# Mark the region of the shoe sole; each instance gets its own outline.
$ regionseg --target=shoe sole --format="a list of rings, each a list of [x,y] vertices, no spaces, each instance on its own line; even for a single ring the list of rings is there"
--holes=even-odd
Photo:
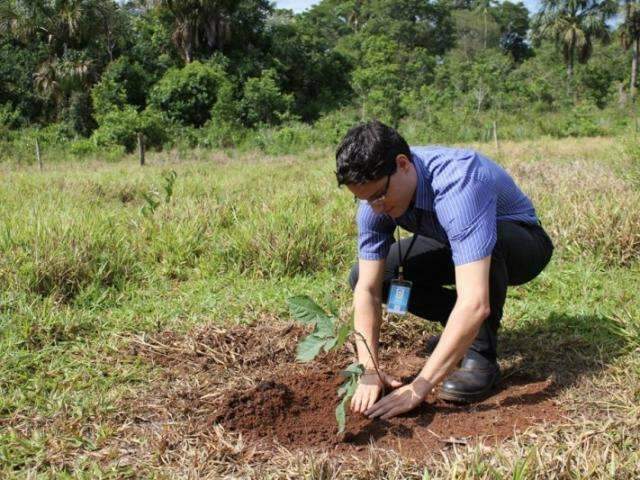
[[[439,399],[452,403],[467,404],[481,401],[491,396],[499,383],[501,376],[499,372],[491,386],[481,392],[471,393],[472,394],[467,393],[445,392],[441,390],[437,395]]]

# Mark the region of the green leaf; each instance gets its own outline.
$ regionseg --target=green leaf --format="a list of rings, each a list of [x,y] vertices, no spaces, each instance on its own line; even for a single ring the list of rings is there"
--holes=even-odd
[[[311,298],[305,295],[288,298],[288,302],[291,315],[299,322],[315,326],[318,324],[319,319],[326,319],[328,316],[321,307],[314,302]]]
[[[325,338],[334,337],[335,335],[335,320],[331,317],[326,317],[324,318],[318,318],[318,322],[315,329],[314,333],[318,336]]]
[[[337,406],[335,412],[336,419],[338,424],[338,433],[341,434],[344,432],[346,425],[346,408],[347,402],[351,399],[345,395],[342,400]]]
[[[330,339],[326,340],[324,345],[323,348],[325,352],[328,352],[336,346],[337,340],[336,338],[328,338]]]
[[[349,385],[349,381],[348,380],[344,382],[343,383],[338,389],[337,392],[339,398],[343,397],[346,393],[348,389]]]
[[[336,336],[336,344],[335,348],[340,349],[345,343],[347,339],[353,330],[353,325],[351,321],[344,323],[338,328]]]
[[[335,414],[339,429],[338,430],[340,435],[344,432],[346,424],[346,413],[347,405],[355,393],[358,383],[358,377],[354,375],[349,377],[341,386],[338,390],[338,395],[342,397],[342,401],[336,406]]]
[[[364,372],[364,368],[362,364],[354,362],[339,373],[344,377],[349,378],[357,377],[358,379]]]
[[[326,339],[318,337],[313,334],[311,334],[306,337],[298,344],[297,349],[297,360],[303,362],[308,362],[313,360],[319,354],[321,349],[326,342]]]

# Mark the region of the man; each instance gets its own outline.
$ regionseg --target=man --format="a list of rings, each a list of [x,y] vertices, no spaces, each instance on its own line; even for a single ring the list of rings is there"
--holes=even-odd
[[[366,370],[351,401],[351,409],[371,417],[389,418],[416,408],[437,384],[444,380],[439,395],[447,401],[470,402],[486,398],[499,379],[500,373],[496,358],[497,337],[508,285],[519,285],[536,277],[550,260],[554,246],[541,226],[531,202],[502,168],[476,151],[435,146],[412,147],[392,128],[376,121],[355,126],[346,135],[336,152],[338,185],[345,185],[360,200],[357,214],[358,234],[358,263],[351,271],[350,282],[354,292],[354,326],[367,341],[357,340],[358,357]],[[384,384],[396,389],[377,402],[384,386],[376,372],[378,357],[378,339],[382,310],[391,289],[393,308],[401,310],[410,287],[407,310],[420,317],[439,322],[445,327],[440,337],[432,338],[428,361],[413,382],[406,386],[382,373]],[[401,227],[417,235],[394,242],[394,231]],[[461,361],[460,368],[447,376]]]

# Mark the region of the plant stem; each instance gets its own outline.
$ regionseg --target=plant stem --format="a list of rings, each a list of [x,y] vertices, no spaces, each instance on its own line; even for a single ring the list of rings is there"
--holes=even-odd
[[[374,357],[369,347],[365,338],[361,333],[354,330],[354,334],[360,337],[365,346],[374,366],[376,372],[381,382],[382,386],[382,393],[384,396],[385,392],[385,383],[383,378],[382,377],[378,367],[377,362]]]

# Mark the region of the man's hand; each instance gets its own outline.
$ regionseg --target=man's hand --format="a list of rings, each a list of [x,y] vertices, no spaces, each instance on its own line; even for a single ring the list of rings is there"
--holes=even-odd
[[[351,400],[351,410],[356,413],[363,413],[372,406],[373,406],[383,390],[383,383],[375,372],[373,373],[367,373],[361,376],[358,386],[354,395]],[[401,382],[381,372],[382,378],[384,382],[384,386],[390,388],[397,388],[403,385]]]
[[[392,417],[409,411],[415,408],[423,402],[427,394],[431,388],[428,382],[418,379],[412,383],[399,388],[387,395],[364,412],[370,418],[382,417],[381,419],[386,420]]]

